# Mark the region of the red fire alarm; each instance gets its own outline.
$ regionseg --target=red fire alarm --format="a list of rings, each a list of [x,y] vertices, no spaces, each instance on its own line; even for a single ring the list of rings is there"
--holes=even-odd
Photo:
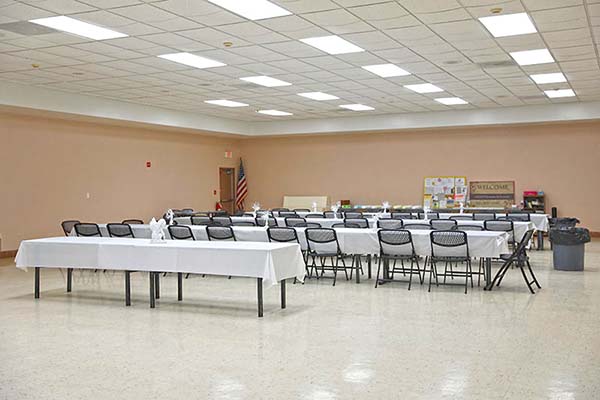
[[[147,168],[151,168],[151,161],[146,161],[146,166]]]
[[[225,151],[225,158],[232,158],[232,151]]]

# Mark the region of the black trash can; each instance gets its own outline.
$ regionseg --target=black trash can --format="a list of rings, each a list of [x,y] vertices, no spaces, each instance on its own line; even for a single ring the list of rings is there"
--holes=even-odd
[[[591,240],[589,230],[585,228],[570,227],[563,229],[551,229],[549,234],[553,247],[553,259],[554,269],[558,270],[573,271],[582,271],[584,267],[585,244]]]

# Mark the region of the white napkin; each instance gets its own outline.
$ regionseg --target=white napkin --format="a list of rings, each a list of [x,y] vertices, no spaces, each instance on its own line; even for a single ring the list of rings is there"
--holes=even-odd
[[[267,230],[269,227],[269,211],[266,211],[262,216],[262,217],[265,221],[264,229]]]
[[[464,212],[464,203],[462,202],[459,203],[460,207],[460,214],[463,214]]]
[[[173,223],[174,217],[174,213],[172,209],[168,209],[166,213],[166,217],[169,225],[172,225]]]
[[[260,210],[260,203],[256,202],[255,202],[252,207],[253,211],[254,219],[255,217],[256,219],[258,210]]]
[[[316,213],[317,211],[317,202],[312,202],[312,211]]]
[[[388,212],[388,209],[390,209],[390,203],[386,201],[385,200],[382,204],[383,212],[384,214]]]
[[[161,218],[157,222],[154,216],[150,222],[151,236],[151,243],[161,243],[165,242],[165,237],[164,230],[167,224],[166,224],[165,220]]]

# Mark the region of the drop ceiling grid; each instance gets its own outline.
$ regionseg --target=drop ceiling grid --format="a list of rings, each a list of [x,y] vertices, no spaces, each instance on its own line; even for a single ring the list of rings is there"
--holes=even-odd
[[[242,120],[268,120],[272,118],[253,113],[255,109],[270,106],[294,112],[294,118],[315,118],[327,116],[352,116],[358,114],[338,111],[337,105],[347,102],[362,102],[376,108],[374,114],[452,109],[434,102],[432,98],[456,95],[470,101],[469,107],[492,107],[564,101],[547,99],[541,92],[549,86],[538,87],[526,77],[530,73],[563,71],[570,79],[571,86],[583,92],[585,101],[600,99],[600,92],[588,86],[599,77],[597,46],[599,12],[595,2],[570,1],[566,9],[583,4],[587,27],[594,58],[572,60],[544,66],[514,67],[505,72],[499,69],[484,71],[469,62],[473,59],[464,48],[470,41],[450,40],[456,32],[460,38],[462,25],[477,25],[486,42],[494,43],[504,58],[509,57],[504,47],[518,46],[519,40],[496,40],[481,27],[475,17],[489,14],[488,0],[445,0],[435,2],[440,11],[426,10],[427,2],[410,0],[403,2],[343,0],[313,2],[307,1],[274,1],[297,15],[251,22],[204,1],[191,3],[183,0],[149,1],[117,0],[103,1],[104,11],[97,8],[98,2],[65,0],[0,1],[0,23],[64,14],[98,23],[98,19],[116,21],[112,28],[142,32],[127,38],[96,42],[56,32],[43,38],[25,37],[10,33],[0,39],[0,78],[64,90],[177,109],[182,103],[195,111]],[[393,6],[396,11],[401,7],[406,13],[402,19],[411,27],[430,32],[428,38],[407,49],[390,34],[393,29],[381,29],[360,17],[361,8]],[[366,53],[331,56],[300,43],[298,37],[336,33],[368,49]],[[230,64],[221,73],[216,69],[199,71],[158,59],[155,55],[188,49],[196,54],[208,56]],[[383,79],[360,69],[360,65],[386,62],[416,68],[412,76]],[[506,12],[528,11],[535,21],[539,10],[556,9],[556,1],[523,0],[503,2]],[[236,79],[244,75],[255,75],[263,73],[294,83],[289,89],[252,87]],[[252,107],[230,110],[204,104],[201,100],[212,98],[217,95],[249,103]],[[434,83],[447,90],[442,93],[420,95],[408,91],[402,85],[424,81]],[[297,97],[296,92],[317,90],[328,91],[341,97],[338,102],[317,102]],[[209,14],[185,16],[173,11],[173,5],[192,4]],[[242,45],[228,50],[214,46],[220,44],[221,32]],[[446,65],[440,48],[468,63],[464,65]],[[451,38],[442,38],[435,30],[445,25],[458,25],[449,29]],[[384,55],[394,54],[396,49],[411,57],[409,63]],[[203,43],[192,38],[197,30],[211,34]],[[557,49],[586,46],[584,38],[565,47],[561,44]],[[284,18],[292,19],[299,28],[295,30],[285,26]],[[539,40],[554,53],[540,29]],[[31,70],[32,61],[44,65],[38,70]],[[210,88],[197,85],[214,81]],[[269,28],[280,25],[282,33]],[[321,24],[334,26],[318,26],[311,21],[318,20]],[[551,85],[566,88],[569,84]],[[471,83],[470,76],[479,78]],[[378,19],[378,25],[387,19]]]

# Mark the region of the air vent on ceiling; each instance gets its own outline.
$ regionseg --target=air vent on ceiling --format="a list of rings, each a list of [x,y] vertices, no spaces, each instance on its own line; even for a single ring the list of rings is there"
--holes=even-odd
[[[504,60],[502,61],[495,61],[479,63],[477,64],[480,68],[485,69],[501,68],[514,66],[516,65],[514,61],[510,60]]]
[[[33,36],[59,32],[55,30],[41,25],[35,24],[25,21],[16,22],[0,24],[0,30],[8,31],[14,33],[26,36]]]

